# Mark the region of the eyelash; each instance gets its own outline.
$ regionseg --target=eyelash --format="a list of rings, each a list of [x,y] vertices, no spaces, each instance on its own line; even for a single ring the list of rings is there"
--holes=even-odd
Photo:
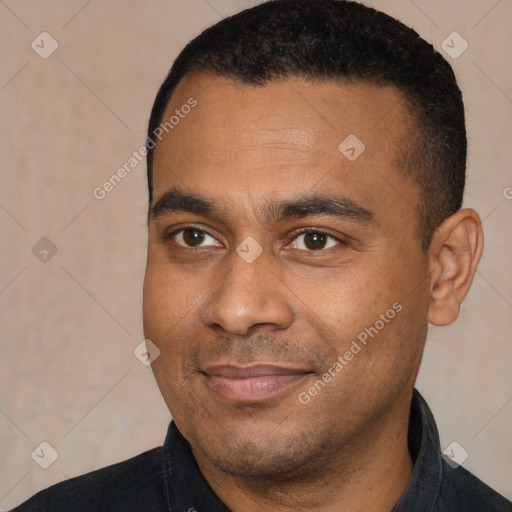
[[[327,236],[339,243],[342,246],[346,246],[348,242],[324,230],[316,228],[302,228],[297,230],[294,235],[290,242],[295,241],[301,234],[310,233],[314,233]],[[312,250],[308,252],[320,252],[323,250],[321,249],[317,251]]]
[[[170,240],[177,234],[183,231],[185,231],[191,229],[199,231],[205,233],[213,238],[215,238],[215,236],[207,230],[193,225],[186,225],[172,231],[165,231],[163,235],[161,237],[161,242],[166,243]]]
[[[317,228],[302,228],[296,231],[289,243],[294,242],[301,234],[315,233],[329,237],[333,239],[337,242],[342,246],[348,246],[347,241],[340,238],[332,234],[327,231]],[[198,231],[203,232],[212,237],[213,238],[217,238],[207,230],[196,226],[191,225],[187,225],[181,227],[178,229],[168,232],[166,232],[162,235],[161,240],[164,244],[168,242],[177,234],[188,229],[194,229]],[[326,249],[321,249],[317,251],[311,250],[307,252],[320,252]],[[193,246],[188,248],[194,248]]]

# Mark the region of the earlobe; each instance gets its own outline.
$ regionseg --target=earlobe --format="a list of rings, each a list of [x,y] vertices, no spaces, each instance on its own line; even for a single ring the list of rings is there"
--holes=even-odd
[[[459,314],[461,304],[465,298],[471,286],[483,249],[483,234],[480,217],[473,209],[466,208],[458,211],[443,222],[434,233],[429,250],[430,290],[430,301],[428,317],[429,324],[440,326],[447,325],[455,321]]]

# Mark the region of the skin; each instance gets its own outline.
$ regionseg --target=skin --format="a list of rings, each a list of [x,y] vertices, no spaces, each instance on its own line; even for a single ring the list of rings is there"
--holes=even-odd
[[[157,383],[177,426],[189,443],[203,475],[220,499],[233,511],[390,511],[407,488],[413,464],[406,444],[410,402],[429,324],[445,325],[454,321],[471,284],[484,242],[479,217],[472,209],[459,210],[437,229],[428,252],[422,252],[417,228],[420,191],[416,183],[397,168],[402,140],[415,127],[400,92],[393,87],[305,81],[288,79],[256,87],[205,74],[190,74],[181,82],[173,95],[164,120],[194,96],[199,104],[157,144],[153,161],[154,206],[170,190],[201,197],[217,205],[216,214],[175,210],[161,202],[150,217],[147,269],[144,284],[144,333],[162,352],[152,365]],[[256,364],[283,366],[295,372],[286,386],[265,396],[268,381],[243,386],[244,400],[225,394],[210,369],[219,363],[245,369]],[[270,218],[268,204],[312,197],[343,197],[371,214],[360,218],[317,213]],[[353,341],[398,302],[402,308],[305,404],[298,401],[351,346]],[[364,153],[350,162],[337,147],[351,133],[365,143]],[[263,252],[249,264],[236,249],[251,236]],[[315,235],[315,230],[327,231],[329,236]],[[306,227],[310,234],[296,232]]]

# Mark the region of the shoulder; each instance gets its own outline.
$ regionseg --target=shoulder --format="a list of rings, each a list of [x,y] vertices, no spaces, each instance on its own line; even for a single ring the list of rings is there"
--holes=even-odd
[[[443,459],[443,475],[439,499],[441,505],[440,510],[452,510],[455,505],[457,510],[464,511],[495,512],[512,512],[512,503],[464,468],[460,466],[456,468],[452,467]]]
[[[133,510],[161,510],[160,505],[165,502],[163,486],[162,453],[162,446],[148,451],[129,459],[71,479],[56,484],[38,493],[27,501],[15,508],[12,512],[35,512],[71,510],[77,512],[103,510],[127,512]]]

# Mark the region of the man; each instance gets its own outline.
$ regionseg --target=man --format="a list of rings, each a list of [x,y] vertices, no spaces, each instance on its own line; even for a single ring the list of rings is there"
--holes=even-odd
[[[461,94],[449,64],[413,31],[388,16],[357,3],[338,0],[277,0],[246,10],[211,27],[187,45],[174,64],[155,101],[148,131],[149,245],[144,290],[144,328],[148,346],[161,352],[152,365],[158,385],[173,417],[164,446],[123,462],[57,485],[38,494],[15,510],[230,511],[511,511],[512,504],[462,468],[441,458],[437,428],[426,403],[414,388],[429,324],[452,324],[471,285],[484,243],[480,219],[474,210],[461,207],[465,179],[466,137]]]

